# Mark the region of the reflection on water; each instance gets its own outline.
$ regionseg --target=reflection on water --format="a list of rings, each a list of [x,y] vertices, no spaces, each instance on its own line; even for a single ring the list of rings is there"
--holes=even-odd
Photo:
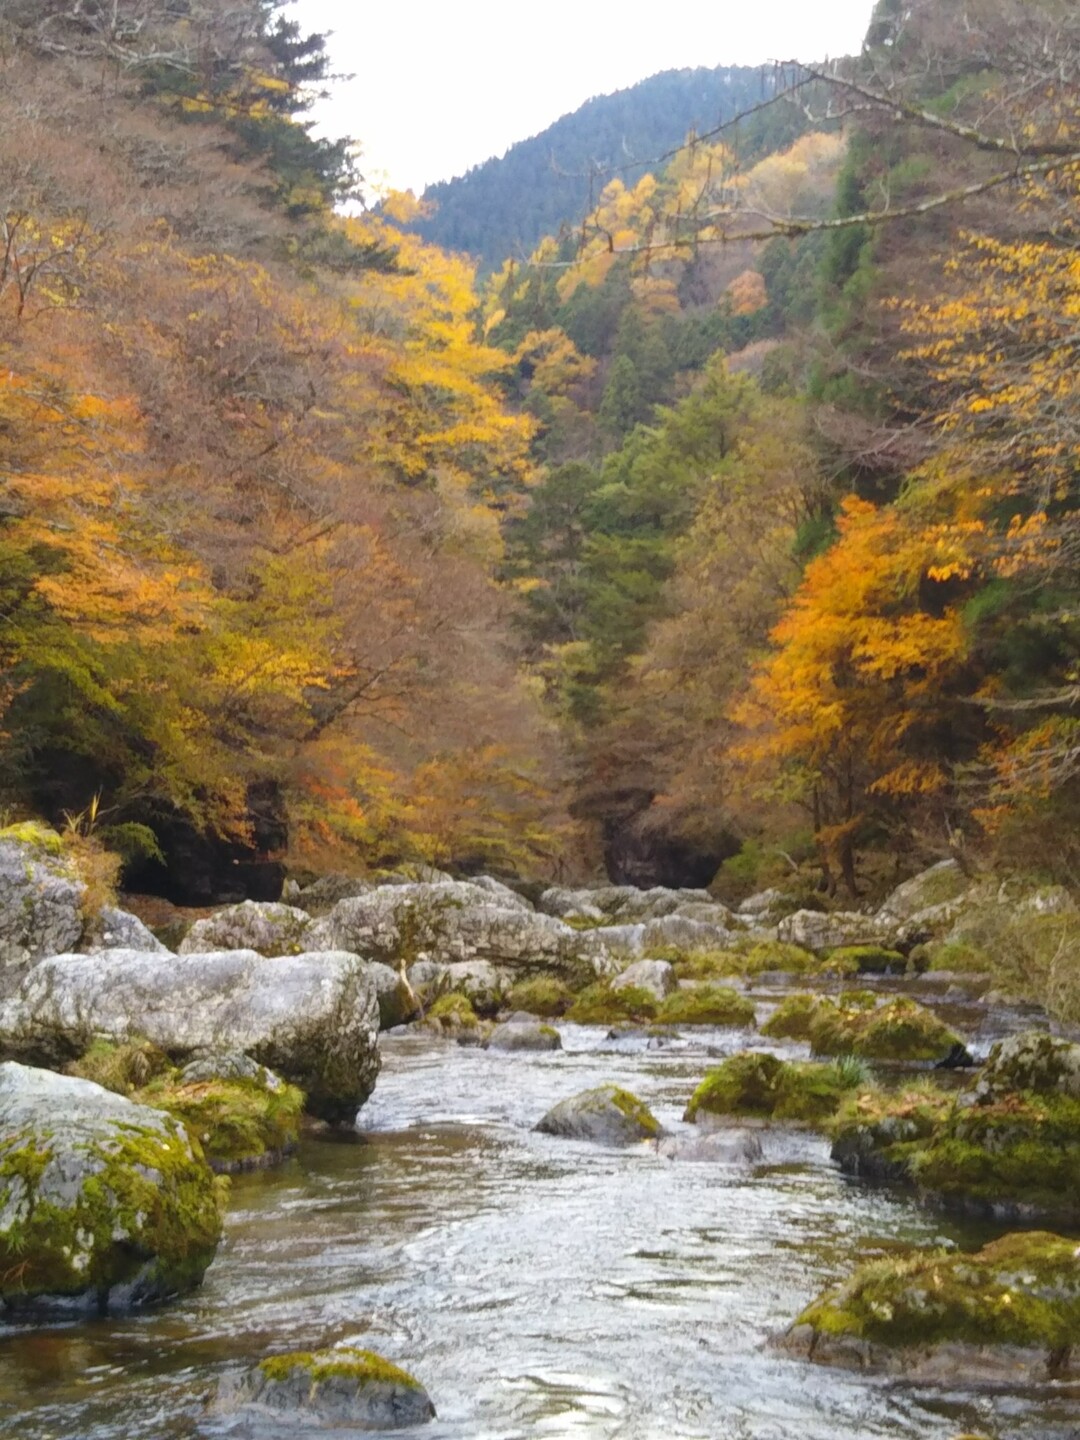
[[[308,1140],[288,1166],[270,1173],[236,1177],[225,1242],[200,1291],[177,1304],[129,1318],[48,1330],[0,1333],[0,1435],[29,1440],[159,1440],[215,1434],[201,1416],[204,1398],[223,1369],[276,1350],[318,1347],[351,1337],[414,1370],[434,1397],[440,1419],[422,1431],[431,1440],[515,1440],[527,1437],[588,1437],[597,1440],[937,1440],[969,1429],[997,1440],[1078,1440],[1076,1393],[949,1394],[808,1366],[765,1349],[764,1338],[857,1259],[908,1244],[981,1242],[987,1235],[924,1212],[900,1196],[847,1183],[830,1166],[825,1142],[806,1131],[766,1131],[764,1162],[751,1167],[667,1161],[646,1150],[613,1152],[532,1133],[531,1126],[552,1103],[589,1085],[611,1080],[635,1090],[671,1128],[712,1055],[735,1049],[744,1037],[721,1031],[651,1050],[640,1037],[609,1042],[599,1030],[566,1027],[563,1055],[494,1054],[415,1037],[389,1038],[377,1093],[359,1117],[364,1132],[349,1143]]]

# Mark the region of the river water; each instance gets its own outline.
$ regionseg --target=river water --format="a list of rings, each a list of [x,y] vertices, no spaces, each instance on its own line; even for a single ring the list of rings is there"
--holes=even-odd
[[[611,1041],[599,1028],[564,1026],[564,1054],[498,1054],[421,1036],[383,1036],[384,1070],[355,1137],[309,1139],[283,1169],[235,1178],[225,1240],[201,1290],[179,1302],[130,1317],[32,1331],[0,1330],[0,1436],[34,1440],[155,1440],[228,1434],[204,1415],[204,1401],[223,1371],[273,1352],[355,1340],[412,1370],[430,1391],[440,1418],[417,1433],[434,1440],[926,1440],[971,1431],[995,1440],[1080,1440],[1078,1388],[952,1393],[812,1366],[770,1351],[766,1337],[859,1259],[910,1245],[982,1242],[994,1233],[933,1215],[902,1195],[845,1181],[830,1164],[824,1139],[782,1127],[763,1131],[764,1159],[753,1165],[671,1161],[646,1148],[617,1152],[537,1134],[531,1128],[550,1105],[588,1086],[613,1081],[634,1090],[676,1132],[685,1101],[711,1061],[746,1045],[746,1034],[713,1030],[651,1049],[643,1035]],[[778,1045],[777,1054],[803,1055],[801,1046]]]

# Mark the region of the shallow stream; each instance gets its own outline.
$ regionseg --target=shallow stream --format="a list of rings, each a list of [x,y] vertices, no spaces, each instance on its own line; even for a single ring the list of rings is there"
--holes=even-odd
[[[0,1330],[0,1435],[29,1440],[160,1440],[228,1433],[202,1417],[204,1399],[223,1370],[275,1351],[318,1348],[351,1337],[415,1372],[433,1396],[440,1418],[419,1433],[433,1440],[868,1440],[935,1440],[971,1430],[992,1440],[1080,1440],[1078,1387],[996,1393],[934,1390],[809,1365],[771,1352],[765,1338],[858,1259],[912,1244],[980,1243],[994,1232],[935,1216],[901,1195],[844,1181],[831,1164],[824,1139],[788,1128],[763,1131],[764,1161],[753,1165],[670,1161],[645,1148],[623,1153],[535,1134],[531,1128],[552,1103],[603,1081],[626,1085],[650,1105],[664,1125],[679,1131],[682,1107],[712,1058],[744,1047],[746,1034],[712,1030],[653,1049],[642,1035],[610,1041],[603,1030],[565,1026],[562,1055],[498,1054],[421,1036],[383,1037],[384,1069],[355,1137],[307,1140],[284,1169],[235,1178],[225,1240],[202,1288],[181,1302],[131,1317],[34,1331]],[[803,1055],[801,1046],[780,1046],[777,1053]]]

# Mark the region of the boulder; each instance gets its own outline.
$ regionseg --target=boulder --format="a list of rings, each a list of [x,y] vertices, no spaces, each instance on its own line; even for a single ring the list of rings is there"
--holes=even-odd
[[[771,888],[746,897],[736,908],[736,914],[753,920],[766,921],[772,915],[785,909],[791,902],[791,897],[780,888]]]
[[[283,903],[247,900],[217,912],[211,916],[195,921],[179,947],[179,953],[183,955],[238,949],[251,950],[268,957],[300,954],[307,948],[304,943],[306,933],[312,924],[311,917],[303,910]]]
[[[753,1002],[729,986],[719,986],[708,984],[695,984],[682,987],[664,999],[656,1010],[657,1023],[678,1026],[709,1025],[726,1027],[753,1028],[755,1024],[755,1008]]]
[[[784,1349],[814,1362],[903,1375],[921,1381],[969,1384],[975,1381],[1063,1381],[1080,1379],[1080,1356],[1075,1343],[1080,1330],[1080,1274],[1075,1241],[1041,1231],[1007,1235],[974,1254],[937,1250],[899,1259],[878,1259],[858,1268],[848,1281],[814,1301],[777,1343]]]
[[[899,922],[909,921],[917,916],[957,902],[971,887],[972,881],[964,873],[955,860],[947,859],[914,876],[894,889],[880,907],[879,914],[883,919]]]
[[[777,930],[779,940],[819,954],[843,947],[873,945],[895,948],[898,924],[889,918],[855,912],[833,912],[828,914],[803,909],[780,920]]]
[[[616,992],[628,988],[644,989],[653,995],[659,1002],[678,988],[678,982],[673,967],[669,962],[661,960],[641,960],[631,965],[611,981],[611,989]]]
[[[558,1030],[551,1026],[538,1023],[529,1016],[523,1020],[513,1019],[496,1026],[484,1043],[484,1048],[507,1052],[523,1051],[548,1052],[562,1050],[562,1042]]]
[[[621,923],[633,923],[696,910],[703,913],[694,917],[725,926],[730,922],[731,912],[703,889],[671,889],[663,887],[644,889],[626,885],[597,887],[592,889],[570,890],[555,887],[543,892],[538,907],[546,913],[562,917],[591,918],[605,916]]]
[[[937,1062],[966,1053],[961,1037],[932,1011],[906,996],[889,999],[878,1005],[872,991],[841,994],[837,1001],[822,997],[807,1021],[807,1032],[813,1054],[828,1056],[852,1055],[869,1060],[917,1062]]]
[[[974,1096],[980,1102],[995,1100],[1006,1094],[1023,1091],[1039,1095],[1061,1095],[1080,1101],[1080,1045],[1038,1030],[1030,1030],[995,1043],[979,1073],[974,1089]]]
[[[465,996],[479,1016],[492,1016],[497,1013],[510,987],[505,978],[495,966],[485,961],[470,961],[450,964],[446,971],[446,983],[448,990]]]
[[[475,883],[452,882],[383,885],[367,894],[342,901],[313,925],[305,940],[310,949],[346,950],[396,966],[426,959],[444,965],[481,960],[523,973],[557,973],[568,979],[591,977],[597,969],[592,957],[598,947],[559,919],[530,910],[516,895],[514,905],[500,903],[499,898]]]
[[[54,1065],[83,1053],[95,1035],[120,1042],[136,1036],[151,1041],[173,1059],[185,1060],[198,1051],[238,1047],[304,1090],[310,1112],[331,1122],[350,1122],[373,1089],[380,1064],[377,1047],[378,1007],[374,983],[355,956],[334,952],[268,959],[246,949],[181,957],[115,949],[92,957],[64,955],[43,960],[25,979],[16,996],[0,1007],[0,1050],[16,1057]]]
[[[212,1169],[221,1174],[266,1168],[279,1162],[297,1147],[305,1097],[302,1091],[244,1055],[233,1051],[217,1057],[206,1057],[176,1071],[158,1077],[132,1096],[137,1102],[166,1111],[184,1123],[190,1134],[196,1136]]]
[[[82,935],[84,924],[82,905],[85,889],[72,862],[65,856],[59,835],[36,824],[22,824],[0,831],[0,985],[4,971],[16,975],[37,960],[73,949]]]
[[[110,949],[132,949],[148,952],[165,953],[168,949],[137,916],[113,906],[104,906],[88,923],[83,933],[79,949],[82,953],[93,954]]]
[[[230,1432],[254,1437],[267,1433],[265,1427],[290,1426],[290,1433],[307,1435],[317,1431],[378,1432],[409,1428],[425,1423],[436,1417],[434,1407],[424,1387],[406,1371],[370,1351],[346,1345],[317,1352],[297,1352],[270,1357],[244,1373],[224,1376],[210,1407],[212,1414],[235,1416],[245,1427],[238,1432],[230,1426]]]
[[[602,1085],[561,1102],[552,1108],[535,1127],[539,1132],[571,1139],[587,1140],[611,1147],[624,1147],[645,1140],[660,1138],[661,1130],[659,1124],[645,1105],[629,1092],[614,1085]]]
[[[113,1311],[179,1294],[198,1285],[217,1248],[222,1226],[220,1195],[209,1167],[179,1121],[163,1112],[138,1105],[91,1082],[10,1063],[0,1064],[0,1305],[8,1317]]]
[[[353,876],[332,874],[321,877],[305,887],[291,887],[286,895],[284,890],[281,898],[307,912],[309,916],[316,917],[326,915],[341,900],[366,894],[377,888],[376,882]]]

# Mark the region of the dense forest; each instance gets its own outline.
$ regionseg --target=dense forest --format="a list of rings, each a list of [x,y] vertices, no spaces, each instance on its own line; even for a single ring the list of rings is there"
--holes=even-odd
[[[682,145],[690,131],[702,136],[740,115],[738,152],[750,163],[796,139],[806,125],[805,115],[793,104],[770,105],[766,102],[784,92],[784,76],[773,67],[721,66],[662,72],[616,93],[595,97],[536,136],[513,144],[505,155],[488,160],[455,179],[428,186],[423,195],[424,208],[410,226],[432,243],[475,256],[484,272],[498,267],[507,256],[525,258],[546,235],[575,228],[591,209],[604,185],[613,177],[632,185]]]
[[[408,196],[349,219],[338,208],[359,183],[350,145],[315,139],[305,112],[327,76],[326,49],[269,0],[124,0],[105,8],[59,0],[0,0],[0,352],[1,801],[9,812],[93,820],[140,881],[183,891],[197,864],[361,868],[412,860],[550,876],[607,872],[641,882],[760,884],[794,872],[809,889],[862,893],[888,874],[944,854],[991,856],[1074,881],[1080,757],[1077,565],[1080,18],[1060,0],[881,1],[861,57],[784,77],[773,107],[757,73],[724,72],[726,129],[689,142],[672,77],[658,76],[639,120],[593,101],[609,131],[584,132],[559,167],[593,174],[576,199],[536,183],[548,160],[516,146],[480,200],[481,168],[443,198],[452,244],[489,258],[489,276],[418,235]],[[662,147],[653,104],[676,126],[672,156],[644,171],[635,157]],[[525,215],[538,239],[505,229],[527,182],[537,202]],[[635,155],[633,172],[603,175],[615,138]],[[701,74],[692,71],[682,93],[700,121]]]

